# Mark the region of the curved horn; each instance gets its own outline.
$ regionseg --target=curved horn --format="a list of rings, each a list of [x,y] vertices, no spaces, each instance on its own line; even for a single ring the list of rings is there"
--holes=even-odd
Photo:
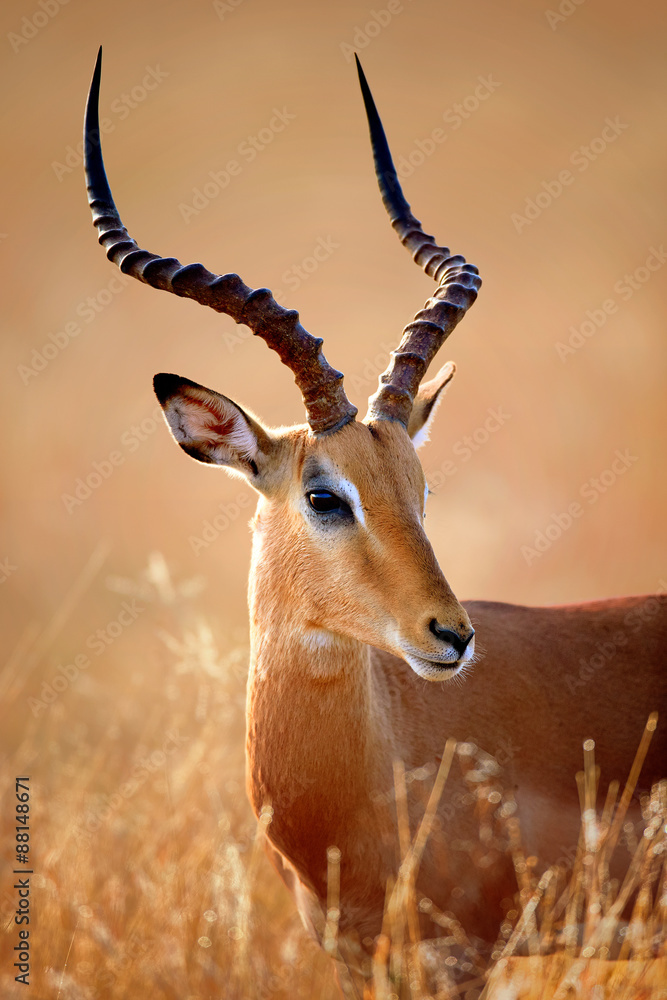
[[[84,124],[84,159],[89,203],[100,242],[110,259],[124,272],[156,288],[167,290],[229,315],[238,323],[243,323],[277,352],[281,360],[292,372],[303,397],[309,425],[315,434],[336,430],[355,418],[357,410],[348,400],[342,386],[343,375],[328,364],[322,352],[322,339],[313,337],[300,325],[298,312],[280,307],[267,288],[251,289],[235,274],[215,275],[197,263],[184,266],[175,258],[163,258],[140,248],[124,227],[115,206],[106,176],[101,150],[98,110],[102,51],[100,47],[89,93]]]
[[[389,368],[380,377],[378,390],[369,400],[367,420],[391,419],[400,421],[407,427],[414,400],[425,372],[440,347],[475,300],[481,283],[477,268],[460,255],[450,255],[450,249],[436,245],[433,237],[425,234],[420,223],[414,216],[403,194],[392,159],[382,124],[360,63],[355,55],[369,127],[376,174],[383,202],[396,233],[417,264],[439,283],[437,290],[405,328],[398,349],[393,352]]]

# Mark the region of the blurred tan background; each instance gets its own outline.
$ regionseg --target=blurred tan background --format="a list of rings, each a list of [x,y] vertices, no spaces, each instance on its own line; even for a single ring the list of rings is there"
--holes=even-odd
[[[485,283],[477,305],[443,350],[459,368],[422,459],[433,488],[427,526],[445,573],[458,596],[540,603],[655,590],[667,574],[664,520],[665,315],[661,250],[665,229],[664,13],[657,4],[579,3],[405,0],[391,3],[223,2],[66,3],[11,0],[2,7],[4,135],[0,256],[4,283],[3,333],[2,634],[7,655],[44,627],[100,542],[107,544],[106,572],[132,576],[158,548],[178,575],[207,579],[202,605],[231,634],[245,634],[245,587],[249,549],[249,488],[180,454],[156,418],[150,379],[156,371],[175,371],[233,396],[272,424],[300,422],[304,413],[290,375],[267,348],[227,318],[129,281],[123,288],[95,241],[78,153],[84,102],[98,44],[104,44],[101,113],[111,124],[103,145],[112,188],[124,222],[143,247],[281,290],[283,304],[299,308],[306,329],[324,337],[328,360],[345,371],[349,395],[362,408],[401,330],[433,287],[397,243],[379,202],[351,50],[359,50],[396,157],[417,164],[435,128],[446,136],[405,179],[405,193],[428,230],[479,265]],[[584,513],[539,557],[522,552],[575,500]],[[81,504],[66,500],[76,489],[114,451],[120,462]],[[194,213],[195,195],[233,158],[241,171]],[[246,139],[268,128],[276,108],[295,117],[250,159]],[[230,526],[204,547],[193,542],[221,509],[232,513]],[[53,662],[72,654],[99,621],[90,608],[69,649],[56,648]],[[587,310],[604,323],[567,354],[557,349],[588,321]],[[611,468],[617,450],[632,457],[602,479],[603,490],[589,483]],[[497,431],[483,431],[489,408],[505,414]],[[331,249],[313,272],[310,256],[320,240]],[[573,178],[555,197],[563,169]]]
[[[545,604],[656,590],[667,579],[665,425],[665,13],[657,3],[627,5],[619,0],[470,0],[380,0],[375,3],[243,0],[113,3],[49,0],[8,0],[0,11],[3,136],[0,259],[4,286],[1,348],[3,432],[0,610],[4,667],[0,670],[1,794],[7,793],[0,900],[2,996],[23,995],[8,959],[16,940],[11,875],[16,774],[31,775],[35,996],[110,1000],[130,996],[256,996],[267,982],[276,998],[337,996],[327,958],[305,939],[291,902],[268,865],[243,879],[256,827],[243,790],[244,683],[247,660],[246,584],[252,499],[249,486],[187,459],[174,444],[155,409],[152,374],[171,370],[224,392],[274,425],[304,420],[299,394],[275,355],[230,319],[119,277],[97,244],[86,200],[79,145],[85,98],[99,43],[104,45],[101,109],[107,170],[122,219],[143,247],[271,288],[325,344],[327,358],[345,372],[348,395],[363,410],[400,332],[434,287],[399,246],[379,200],[352,53],[359,50],[414,210],[430,232],[478,265],[485,281],[478,302],[441,353],[459,366],[422,459],[432,489],[426,528],[456,596]],[[227,183],[221,173],[233,159],[240,167]],[[244,938],[244,906],[256,924]]]

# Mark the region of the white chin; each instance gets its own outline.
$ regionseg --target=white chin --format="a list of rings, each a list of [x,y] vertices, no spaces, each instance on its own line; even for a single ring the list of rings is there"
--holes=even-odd
[[[416,656],[414,654],[402,652],[402,656],[415,672],[421,677],[427,680],[435,682],[444,682],[450,680],[460,672],[464,664],[463,660],[441,663]]]

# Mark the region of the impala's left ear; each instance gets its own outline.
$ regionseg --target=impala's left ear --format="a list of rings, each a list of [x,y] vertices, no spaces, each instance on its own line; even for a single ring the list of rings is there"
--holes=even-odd
[[[279,439],[268,431],[260,422],[227,397],[178,375],[162,373],[154,377],[154,388],[173,436],[184,451],[199,462],[226,467],[229,472],[242,475],[259,492],[266,493],[286,476],[285,464],[281,455]]]
[[[433,418],[444,390],[455,374],[455,366],[453,362],[447,362],[433,379],[421,385],[414,402],[407,429],[409,434],[416,450],[428,441]]]

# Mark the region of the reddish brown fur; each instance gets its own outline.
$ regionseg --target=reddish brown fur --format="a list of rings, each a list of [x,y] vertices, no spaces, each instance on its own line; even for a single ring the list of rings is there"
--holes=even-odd
[[[398,236],[427,273],[441,276],[438,290],[407,328],[369,409],[376,421],[357,424],[338,375],[321,355],[321,343],[301,328],[296,311],[280,308],[267,290],[251,290],[235,275],[216,276],[199,265],[183,268],[175,260],[141,251],[123,227],[108,188],[98,142],[85,142],[89,201],[106,255],[127,273],[154,286],[192,298],[249,325],[291,369],[302,391],[311,428],[270,433],[226,398],[173,375],[156,375],[155,389],[180,446],[201,461],[227,465],[246,476],[262,496],[257,514],[250,588],[252,658],[248,692],[248,780],[255,810],[270,802],[275,811],[268,835],[280,854],[303,913],[318,930],[326,898],[326,848],[334,844],[342,850],[341,928],[371,939],[380,929],[386,880],[398,865],[393,810],[383,799],[391,790],[394,759],[413,767],[436,760],[448,736],[471,739],[493,754],[504,740],[512,746],[506,773],[516,787],[529,847],[546,863],[574,844],[579,810],[571,775],[579,767],[582,739],[594,736],[605,776],[625,776],[647,714],[664,703],[665,675],[659,651],[665,647],[666,616],[663,598],[652,612],[644,597],[547,610],[488,603],[459,604],[442,574],[422,527],[424,476],[403,423],[417,433],[453,371],[448,365],[414,397],[420,379],[441,343],[474,300],[480,283],[475,267],[431,242],[402,198],[370,93],[361,74],[381,190]],[[493,939],[499,918],[495,902],[508,891],[509,875],[502,862],[481,872],[455,852],[454,842],[475,836],[470,819],[462,809],[432,842],[421,868],[421,884],[439,906],[457,911],[468,931]],[[365,527],[352,517],[340,531],[319,531],[304,505],[303,462],[315,455],[352,482],[360,495]],[[428,684],[414,670],[440,675],[449,655],[464,656],[472,619],[477,629],[481,660],[461,685]],[[578,678],[580,659],[589,660],[615,634],[633,633],[583,688],[568,686],[567,675]],[[101,65],[98,57],[86,114],[86,135],[100,133],[97,108]],[[635,634],[631,613],[646,612],[646,629]],[[657,770],[657,746],[646,773]],[[464,890],[462,899],[450,896],[456,886]]]
[[[250,592],[253,652],[248,692],[248,774],[250,795],[256,811],[269,801],[275,811],[268,835],[304,885],[326,904],[326,848],[336,844],[342,851],[342,927],[372,938],[380,929],[387,875],[397,872],[397,842],[393,809],[376,803],[377,792],[392,794],[394,758],[413,768],[438,759],[448,736],[469,740],[507,760],[506,781],[515,787],[528,849],[546,863],[557,861],[576,845],[580,816],[574,773],[581,768],[583,740],[594,736],[604,779],[625,778],[649,712],[664,706],[665,686],[659,652],[667,646],[667,599],[628,598],[555,608],[531,608],[488,602],[458,604],[441,572],[420,523],[424,482],[420,465],[404,429],[388,421],[369,429],[360,423],[318,440],[297,429],[281,439],[283,477],[259,505]],[[493,940],[501,916],[494,904],[511,889],[511,875],[502,861],[482,875],[461,855],[452,854],[446,873],[435,868],[437,841],[423,862],[419,887],[442,908],[456,911],[469,932]],[[308,531],[298,510],[303,462],[312,453],[325,455],[360,489],[370,539],[353,533],[329,547]],[[426,623],[433,617],[455,629],[469,618],[477,631],[479,661],[461,683],[431,684],[391,652],[390,623],[398,622],[402,634],[425,649],[430,639]],[[590,660],[599,645],[621,631],[628,640],[589,681],[579,684],[580,660]],[[461,811],[443,831],[447,841],[477,836],[469,816]],[[665,749],[664,736],[655,740],[644,778],[657,777]],[[337,635],[332,646],[309,646],[302,637],[315,627]],[[455,776],[445,790],[443,808],[458,788]],[[455,885],[465,888],[462,900],[449,896]]]
[[[442,573],[423,529],[424,475],[408,433],[398,421],[352,422],[332,434],[315,436],[305,427],[269,431],[228,399],[173,375],[155,380],[174,436],[191,456],[229,466],[245,475],[261,495],[254,523],[254,545],[250,577],[251,659],[247,705],[248,793],[257,812],[270,803],[269,849],[295,895],[304,919],[321,937],[327,896],[327,847],[341,850],[341,931],[371,946],[381,927],[387,879],[396,875],[399,859],[393,784],[396,759],[410,769],[437,762],[448,737],[473,742],[505,764],[504,782],[516,791],[526,848],[546,865],[570,857],[577,844],[580,812],[574,776],[581,766],[583,740],[593,737],[604,780],[626,777],[648,715],[665,704],[665,674],[660,654],[667,646],[667,597],[622,599],[553,608],[531,608],[486,602],[459,604]],[[493,942],[502,916],[500,901],[516,889],[507,852],[495,851],[486,867],[475,866],[465,845],[478,841],[477,821],[469,809],[449,807],[466,788],[455,768],[441,801],[440,820],[420,866],[418,888],[441,909],[455,912],[468,933]],[[453,683],[431,683],[419,675],[442,677],[443,656],[464,655],[432,630],[433,620],[463,641],[475,625],[478,662]],[[313,512],[308,491],[327,484],[348,496],[348,511],[327,522]],[[452,371],[446,366],[415,402],[410,434],[417,434]],[[655,741],[644,772],[646,785],[665,759],[663,734]],[[217,438],[200,410],[207,401],[221,434]],[[422,807],[414,800],[410,820],[413,833]]]

